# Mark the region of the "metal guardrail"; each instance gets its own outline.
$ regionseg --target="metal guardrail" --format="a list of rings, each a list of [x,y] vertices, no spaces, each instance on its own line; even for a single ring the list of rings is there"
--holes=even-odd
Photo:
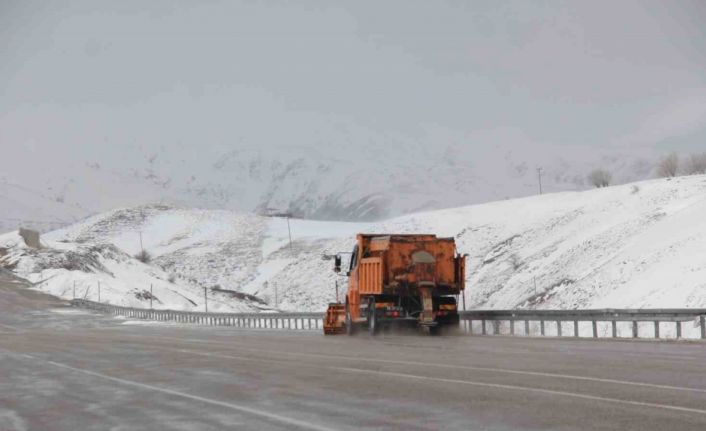
[[[594,338],[599,338],[598,323],[610,323],[610,335],[614,338],[618,337],[618,322],[627,322],[632,324],[632,338],[639,338],[639,323],[652,322],[655,329],[648,334],[642,334],[643,338],[660,338],[660,324],[674,323],[676,338],[682,338],[682,323],[687,322],[698,322],[700,329],[700,338],[706,340],[706,309],[600,309],[598,310],[483,310],[463,311],[459,313],[463,332],[473,335],[501,335],[548,336],[547,323],[554,327],[556,336],[565,336],[581,337],[580,322],[591,322],[590,334]],[[230,326],[244,328],[307,330],[322,330],[324,313],[300,312],[266,313],[214,313],[148,309],[124,307],[81,299],[75,299],[71,301],[72,306],[96,310],[113,315],[139,319],[218,326]],[[565,322],[573,323],[573,331],[564,332],[563,326]],[[524,322],[524,331],[517,331],[516,322]],[[479,331],[473,332],[473,322],[479,322],[480,326]],[[539,324],[539,332],[532,330],[530,323]],[[509,327],[503,334],[501,326],[505,321]],[[488,331],[487,322],[492,322],[492,328]]]
[[[632,324],[631,338],[639,338],[639,322],[653,322],[654,328],[651,334],[647,334],[649,338],[660,338],[660,323],[669,322],[675,324],[676,338],[682,338],[682,324],[689,321],[698,322],[700,329],[700,339],[706,339],[706,309],[599,309],[595,310],[487,310],[465,311],[459,313],[465,332],[473,334],[473,320],[481,323],[480,335],[490,335],[487,327],[486,322],[492,322],[492,335],[518,335],[516,329],[516,322],[524,322],[524,330],[523,335],[546,335],[546,323],[551,321],[556,330],[556,335],[560,337],[564,335],[563,322],[573,322],[573,331],[570,336],[581,337],[579,322],[591,322],[591,334],[593,338],[599,338],[598,324],[602,322],[609,322],[611,327],[610,333],[613,338],[618,338],[617,323],[622,322],[628,322]],[[532,334],[529,322],[539,322],[539,334]],[[509,322],[509,330],[507,334],[501,334],[500,322]]]
[[[324,313],[309,313],[295,312],[273,313],[231,313],[195,312],[172,310],[145,309],[119,306],[80,299],[73,299],[70,304],[75,307],[86,308],[117,316],[123,316],[137,319],[216,326],[229,326],[243,328],[279,329],[292,330],[322,330]]]

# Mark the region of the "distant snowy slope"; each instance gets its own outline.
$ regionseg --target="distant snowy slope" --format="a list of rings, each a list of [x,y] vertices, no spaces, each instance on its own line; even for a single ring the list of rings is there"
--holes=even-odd
[[[54,195],[43,193],[33,189],[7,182],[0,178],[0,233],[11,231],[20,226],[36,229],[43,232],[50,231],[74,222],[90,214],[87,210],[77,205],[65,203],[60,195]]]
[[[582,192],[567,192],[408,215],[377,223],[329,222],[291,219],[292,247],[286,220],[228,211],[198,210],[151,206],[110,211],[43,237],[57,244],[112,245],[132,256],[140,251],[140,231],[144,247],[152,256],[152,265],[163,274],[175,274],[177,282],[196,288],[205,287],[253,295],[270,306],[291,310],[323,310],[335,297],[335,282],[339,283],[341,294],[345,291],[345,278],[332,273],[332,262],[322,259],[322,255],[351,250],[356,232],[427,232],[456,237],[459,251],[470,255],[466,306],[472,308],[706,307],[706,175],[663,180],[656,180]]]
[[[552,151],[540,148],[524,148],[519,137],[509,136],[502,142],[473,150],[449,137],[432,146],[409,137],[379,136],[369,131],[351,130],[346,133],[344,143],[337,132],[325,139],[326,145],[310,144],[304,145],[286,144],[267,146],[233,144],[205,151],[198,147],[163,147],[157,151],[130,144],[116,147],[115,154],[103,155],[99,161],[81,153],[61,162],[53,160],[35,160],[39,165],[29,172],[10,166],[0,172],[0,213],[14,212],[16,219],[35,220],[38,215],[51,216],[51,220],[74,221],[73,213],[67,216],[63,207],[81,208],[81,217],[119,207],[128,207],[157,202],[189,207],[259,212],[266,208],[276,208],[309,219],[363,221],[378,220],[409,213],[533,195],[538,189],[537,167],[541,166],[544,191],[580,190],[590,186],[585,181],[587,173],[598,167],[611,170],[616,183],[651,177],[656,154],[646,150],[626,154],[618,150],[575,147]],[[3,202],[3,184],[11,181],[42,192],[44,204],[38,205],[33,193],[15,194],[12,202]]]

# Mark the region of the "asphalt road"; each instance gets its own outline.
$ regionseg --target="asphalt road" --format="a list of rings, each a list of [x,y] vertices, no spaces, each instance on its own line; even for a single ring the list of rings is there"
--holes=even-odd
[[[141,324],[73,310],[64,303],[14,284],[0,283],[0,430],[258,430],[283,429],[530,430],[702,430],[706,428],[706,344],[692,343],[573,340],[451,336],[434,338],[394,334],[372,339],[366,336],[332,337],[306,332],[249,331],[231,328]]]

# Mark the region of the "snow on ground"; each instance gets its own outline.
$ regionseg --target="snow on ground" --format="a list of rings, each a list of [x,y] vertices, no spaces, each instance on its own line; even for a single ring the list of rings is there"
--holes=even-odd
[[[89,273],[46,268],[42,274],[18,265],[18,273],[36,282],[48,278],[37,288],[68,298],[73,280],[79,283],[81,295],[99,277],[116,291],[108,300],[127,304],[146,303],[132,297],[154,283],[156,294],[173,308],[202,307],[202,287],[214,288],[210,294],[223,296],[224,308],[264,308],[250,294],[272,307],[288,310],[323,310],[328,302],[335,300],[335,282],[343,295],[346,279],[332,272],[332,261],[322,259],[322,255],[351,250],[356,232],[401,233],[426,232],[455,237],[460,252],[469,254],[466,302],[468,308],[610,308],[706,307],[706,176],[696,176],[643,182],[582,192],[568,192],[409,215],[377,223],[326,222],[291,219],[292,247],[286,219],[263,217],[245,213],[150,206],[111,211],[42,237],[48,246],[68,251],[108,245],[115,248],[92,250],[108,272]],[[130,258],[141,250],[140,231],[144,248],[153,258],[148,266]],[[14,234],[0,236],[0,246]],[[26,262],[35,262],[38,258],[29,256]]]
[[[203,289],[199,286],[179,279],[171,280],[170,274],[156,266],[142,263],[110,243],[78,243],[58,242],[42,238],[42,250],[29,249],[15,232],[0,236],[0,247],[6,250],[6,255],[0,259],[0,263],[12,269],[14,273],[28,280],[34,288],[64,299],[81,298],[124,306],[149,308],[202,311],[204,307]],[[233,299],[231,294],[211,291],[209,295],[209,311],[250,312],[269,308],[264,304],[247,300]]]

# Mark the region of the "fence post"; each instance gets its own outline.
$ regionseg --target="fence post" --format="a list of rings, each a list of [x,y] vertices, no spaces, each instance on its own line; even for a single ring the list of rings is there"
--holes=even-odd
[[[557,333],[558,337],[562,337],[562,322],[559,320],[556,321],[557,329]]]
[[[612,322],[611,320],[612,326],[612,337],[615,338],[617,337],[617,323],[614,319]]]
[[[574,337],[578,338],[579,336],[579,325],[577,320],[574,320]]]
[[[593,338],[598,338],[597,325],[597,323],[594,319],[592,322],[592,326]]]
[[[484,318],[482,321],[482,335],[487,335],[486,326],[486,322]]]
[[[544,320],[540,320],[540,332],[541,336],[544,336],[545,334],[545,324]]]
[[[515,335],[515,321],[516,320],[512,319],[510,321],[510,335]]]
[[[524,325],[525,323],[525,335],[528,336],[530,335],[530,331],[529,320],[525,320]]]
[[[633,338],[638,338],[638,323],[637,321],[633,321],[632,330],[633,334]]]
[[[682,323],[681,321],[677,321],[676,323],[677,335],[676,334],[677,339],[680,339],[682,336]]]

